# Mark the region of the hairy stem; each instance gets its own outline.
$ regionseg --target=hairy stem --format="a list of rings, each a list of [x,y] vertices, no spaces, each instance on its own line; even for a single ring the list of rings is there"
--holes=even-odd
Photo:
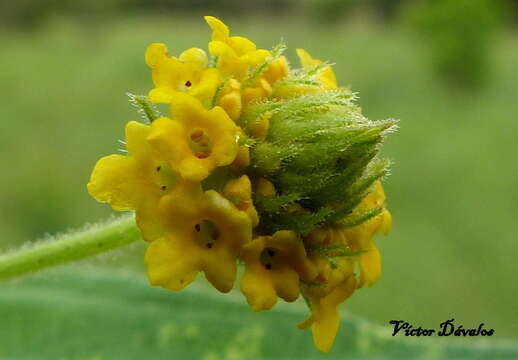
[[[112,221],[90,227],[86,230],[63,235],[54,240],[46,242],[36,243],[31,247],[0,256],[0,281],[14,278],[50,267],[96,255],[116,248],[121,247],[141,239],[140,233],[137,227],[133,216],[124,216]]]
[[[160,115],[157,108],[153,104],[149,102],[147,96],[131,94],[132,93],[127,93],[130,102],[133,106],[137,108],[139,112],[145,121],[151,123],[159,117]]]

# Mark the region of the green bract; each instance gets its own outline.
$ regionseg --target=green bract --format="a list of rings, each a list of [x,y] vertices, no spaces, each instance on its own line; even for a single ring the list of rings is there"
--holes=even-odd
[[[252,106],[243,114],[242,119],[246,126],[256,118],[270,112],[270,127],[266,140],[256,143],[251,150],[251,158],[253,170],[258,176],[264,177],[273,183],[277,191],[276,197],[268,197],[257,195],[253,198],[262,221],[258,232],[270,233],[283,229],[293,230],[302,235],[306,235],[316,227],[325,224],[331,226],[360,223],[377,213],[372,211],[368,214],[357,214],[352,211],[360,202],[374,182],[387,174],[390,162],[379,155],[379,149],[386,135],[397,128],[397,120],[370,121],[362,115],[361,110],[354,102],[355,96],[347,89],[337,89],[285,99],[269,101]],[[297,203],[306,211],[294,210],[291,205]]]

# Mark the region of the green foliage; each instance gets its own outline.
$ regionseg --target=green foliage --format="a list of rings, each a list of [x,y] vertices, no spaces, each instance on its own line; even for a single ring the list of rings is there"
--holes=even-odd
[[[212,13],[232,15],[242,14],[247,11],[279,12],[294,8],[292,0],[248,0],[245,7],[241,0],[197,0],[193,1],[175,0],[105,0],[101,1],[93,0],[19,0],[15,1],[0,1],[0,28],[6,26],[27,29],[35,28],[40,26],[57,14],[64,14],[84,19],[86,21],[99,20],[135,12],[142,16],[144,14],[178,14],[178,12],[203,14]]]
[[[124,274],[88,269],[67,268],[44,278],[39,277],[2,286],[0,294],[0,359],[69,360],[101,359],[106,360],[179,359],[224,360],[233,359],[252,360],[297,359],[302,360],[375,359],[512,359],[518,357],[518,349],[515,345],[495,344],[483,346],[470,346],[438,341],[428,337],[425,343],[390,336],[391,329],[373,324],[346,313],[341,322],[341,331],[330,354],[321,354],[314,348],[309,331],[300,331],[294,326],[308,315],[304,306],[286,307],[281,304],[273,311],[256,313],[249,310],[242,296],[235,294],[222,296],[196,284],[179,294],[150,287],[142,277],[132,273]]]
[[[436,71],[446,83],[469,88],[479,88],[487,82],[490,75],[492,61],[490,53],[495,31],[501,21],[502,2],[498,0],[423,0],[419,2],[411,3],[406,12],[407,21],[414,26],[424,39],[430,50],[432,63]]]
[[[399,7],[408,0],[308,0],[307,13],[311,19],[319,21],[320,24],[325,26],[334,25],[354,17],[358,18],[365,15],[366,12],[372,13],[376,15],[376,20],[386,22],[390,22],[396,17]]]
[[[320,224],[337,225],[350,215],[355,207],[368,192],[371,185],[387,173],[389,162],[380,158],[378,154],[380,146],[386,134],[395,130],[397,121],[393,120],[377,121],[370,121],[362,115],[360,109],[353,103],[354,97],[348,89],[323,91],[308,95],[262,103],[251,107],[243,116],[245,126],[253,119],[267,112],[271,113],[269,133],[265,141],[252,148],[251,155],[253,169],[260,176],[264,176],[274,183],[278,195],[271,199],[256,196],[257,208],[261,217],[260,232],[269,233],[283,229],[291,229],[305,236]],[[302,212],[293,207],[295,203],[307,210]],[[359,221],[360,217],[356,217],[355,223]]]
[[[357,7],[361,2],[360,0],[309,0],[309,11],[313,19],[317,20],[321,23],[326,25],[338,23],[341,20]]]
[[[379,18],[384,21],[388,22],[393,20],[397,15],[399,9],[407,0],[367,0],[375,10],[377,13]],[[414,0],[409,0],[412,1]]]

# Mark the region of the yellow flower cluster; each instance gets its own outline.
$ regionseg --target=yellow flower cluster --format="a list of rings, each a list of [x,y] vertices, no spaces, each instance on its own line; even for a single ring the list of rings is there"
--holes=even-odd
[[[206,20],[212,30],[212,38],[208,44],[209,56],[204,50],[196,48],[187,49],[177,57],[171,56],[165,44],[153,43],[146,50],[145,61],[151,70],[154,87],[148,94],[149,102],[169,104],[171,116],[155,118],[149,125],[133,121],[126,125],[126,155],[111,155],[98,160],[87,188],[89,192],[97,201],[109,203],[115,210],[133,210],[144,239],[150,243],[145,256],[150,284],[179,291],[194,281],[198,273],[203,272],[207,280],[220,292],[229,292],[235,285],[238,261],[244,262],[245,269],[240,281],[240,288],[253,311],[272,309],[279,297],[291,303],[302,294],[311,308],[311,316],[298,327],[311,328],[316,346],[323,351],[330,351],[339,325],[338,306],[358,288],[374,284],[380,277],[380,254],[372,239],[377,232],[389,233],[391,219],[390,214],[384,207],[385,197],[381,183],[377,182],[357,208],[365,210],[383,207],[381,212],[360,225],[345,229],[320,227],[304,237],[288,229],[269,234],[260,234],[255,230],[261,220],[254,206],[253,195],[274,196],[277,191],[273,183],[254,174],[247,139],[258,141],[267,137],[269,130],[269,114],[260,116],[245,130],[240,121],[240,116],[249,106],[273,97],[292,96],[303,89],[279,87],[279,91],[273,96],[273,88],[291,73],[286,57],[256,47],[248,38],[230,35],[228,27],[217,18],[206,16]],[[324,66],[318,76],[321,91],[338,88],[332,67]],[[304,69],[325,65],[300,48],[297,52]],[[358,264],[359,276],[354,272]]]

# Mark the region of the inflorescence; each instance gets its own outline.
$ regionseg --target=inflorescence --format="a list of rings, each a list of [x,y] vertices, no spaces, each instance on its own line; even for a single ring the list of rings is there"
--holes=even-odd
[[[302,295],[311,311],[309,318],[298,325],[300,329],[311,328],[316,347],[329,352],[340,324],[338,306],[360,288],[373,285],[381,275],[380,254],[372,239],[378,232],[389,233],[392,218],[385,206],[385,196],[380,180],[387,174],[390,163],[378,154],[385,135],[396,129],[396,120],[370,121],[363,116],[350,89],[337,86],[335,75],[330,65],[312,57],[301,48],[296,51],[303,67],[292,68],[283,54],[285,47],[281,42],[270,51],[258,48],[247,38],[230,35],[228,27],[217,18],[205,16],[212,31],[212,38],[208,45],[209,55],[200,48],[189,48],[176,57],[170,55],[165,44],[151,43],[145,54],[145,62],[151,70],[154,87],[147,96],[132,96],[132,101],[146,115],[147,123],[132,121],[126,124],[126,155],[108,155],[97,162],[88,185],[89,192],[97,201],[109,203],[117,211],[135,211],[137,223],[148,246],[145,257],[150,284],[173,290],[182,290],[194,281],[200,271],[219,292],[227,293],[234,287],[239,262],[245,265],[239,288],[254,311],[271,310],[279,297],[291,303]],[[170,116],[159,116],[155,104],[170,104]]]

